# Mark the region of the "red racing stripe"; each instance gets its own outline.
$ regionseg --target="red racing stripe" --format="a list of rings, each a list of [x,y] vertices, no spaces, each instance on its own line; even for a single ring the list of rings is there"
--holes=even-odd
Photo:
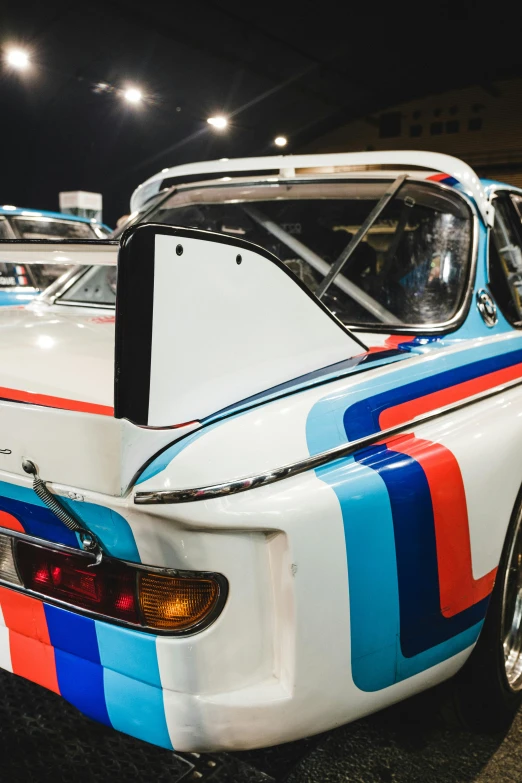
[[[415,339],[415,336],[401,335],[394,335],[392,334],[386,339],[384,344],[387,349],[393,348],[397,348],[399,344],[411,342]]]
[[[428,181],[436,181],[434,182],[443,181],[444,179],[448,179],[451,175],[450,175],[446,173],[439,173],[430,176],[425,179]]]
[[[9,630],[9,643],[13,673],[20,675],[59,694],[54,651],[51,645],[43,603],[37,599],[0,586],[0,601],[5,623]]]
[[[13,631],[9,631],[9,640],[12,666],[13,672],[60,695],[57,677],[54,647],[43,643]]]
[[[429,485],[434,517],[438,568],[441,613],[448,618],[454,616],[487,597],[492,591],[497,570],[496,568],[475,581],[473,576],[469,525],[464,485],[458,461],[450,450],[440,444],[421,439],[409,435],[392,440],[388,445],[393,450],[412,457],[421,465]]]
[[[19,532],[26,532],[20,521],[13,515],[8,512],[0,510],[0,527],[7,529],[13,530]]]
[[[522,362],[509,367],[492,372],[477,378],[425,395],[414,400],[405,402],[382,411],[379,416],[379,424],[382,430],[408,422],[415,417],[452,403],[460,401],[475,394],[491,389],[502,384],[522,377]]]
[[[81,412],[91,413],[109,416],[114,416],[114,407],[108,406],[69,399],[8,388],[4,387],[0,387],[0,398],[2,399],[29,403],[49,407]]]

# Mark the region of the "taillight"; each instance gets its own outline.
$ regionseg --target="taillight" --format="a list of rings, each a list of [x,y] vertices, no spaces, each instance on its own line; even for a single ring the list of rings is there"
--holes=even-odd
[[[204,628],[217,617],[226,599],[227,583],[223,576],[207,573],[184,575],[150,570],[107,558],[95,567],[89,567],[93,559],[68,551],[59,551],[31,543],[23,539],[0,534],[0,580],[24,587],[33,592],[99,616],[120,621],[145,629],[174,633],[187,633]]]
[[[21,579],[25,587],[48,596],[71,603],[78,607],[91,610],[97,613],[139,624],[140,620],[137,608],[136,583],[136,570],[116,561],[104,561],[96,567],[88,567],[89,561],[80,555],[66,554],[41,548],[21,540],[16,543],[16,561]]]
[[[155,574],[145,573],[139,576],[139,592],[141,609],[146,623],[158,628],[183,630],[195,623],[201,622],[215,607],[219,598],[219,589],[217,583],[211,579],[202,579],[171,577]]]

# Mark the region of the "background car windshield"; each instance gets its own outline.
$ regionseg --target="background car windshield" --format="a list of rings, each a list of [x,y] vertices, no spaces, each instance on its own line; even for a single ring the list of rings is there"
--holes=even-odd
[[[471,242],[471,214],[464,201],[447,190],[424,183],[406,183],[388,204],[324,296],[323,301],[345,324],[378,325],[388,322],[403,325],[423,325],[449,321],[456,312],[462,299],[468,270]],[[362,181],[349,183],[201,187],[178,191],[146,215],[146,221],[208,230],[240,237],[265,248],[281,259],[313,293],[386,190],[390,182]],[[68,300],[109,304],[111,286],[102,282],[108,273],[107,267],[91,271],[83,286],[81,280],[65,294]]]
[[[88,223],[36,216],[14,215],[9,217],[16,238],[32,240],[49,239],[87,239],[91,240],[99,238]],[[70,265],[46,264],[17,265],[0,263],[0,288],[25,287],[44,289],[69,269]],[[7,230],[7,220],[5,222]]]
[[[11,219],[16,232],[20,238],[27,239],[58,239],[62,238],[81,239],[94,239],[98,237],[93,231],[89,223],[79,222],[71,220],[61,220],[56,218],[13,216]]]

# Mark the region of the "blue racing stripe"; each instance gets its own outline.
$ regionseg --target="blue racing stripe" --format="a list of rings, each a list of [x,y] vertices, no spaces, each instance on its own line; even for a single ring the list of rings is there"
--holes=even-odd
[[[363,691],[373,692],[385,688],[419,673],[448,659],[472,645],[478,637],[483,622],[477,623],[439,644],[410,657],[403,655],[400,643],[401,616],[395,535],[391,505],[387,487],[381,475],[372,468],[350,457],[316,470],[317,477],[330,486],[339,500],[345,536],[349,587],[351,644],[351,673],[354,684]]]
[[[70,654],[59,649],[55,649],[55,657],[57,676],[60,693],[68,701],[89,717],[110,727],[113,725],[109,717],[105,700],[103,669],[101,665],[77,656]]]
[[[370,396],[351,405],[344,414],[344,424],[348,440],[354,440],[379,431],[379,416],[382,411],[398,404],[417,399],[428,394],[483,376],[489,373],[509,367],[522,362],[522,349],[486,358],[429,376],[404,385],[400,385],[376,395]]]
[[[441,614],[435,526],[430,489],[424,471],[417,461],[410,456],[392,451],[383,446],[375,446],[356,455],[356,460],[376,471],[384,481],[389,495],[393,524],[397,567],[400,611],[400,647],[403,655],[410,658],[426,650],[444,642],[482,621],[485,615],[489,598],[484,599],[452,617],[446,618]]]
[[[351,415],[347,411],[353,409],[354,404],[361,403],[354,417],[354,432],[369,426],[368,421],[374,428],[373,406],[367,404],[368,400],[382,393],[392,393],[388,399],[393,399],[393,394],[400,394],[400,389],[415,382],[427,380],[430,384],[432,377],[454,369],[464,368],[469,364],[492,358],[494,359],[519,352],[522,344],[522,333],[493,343],[480,344],[466,350],[448,353],[443,350],[434,350],[428,359],[411,362],[402,362],[390,372],[377,377],[371,375],[363,380],[348,384],[341,390],[337,388],[316,402],[309,414],[307,424],[307,434],[309,449],[312,455],[347,442],[346,427],[351,428]],[[365,404],[369,410],[364,411]],[[518,350],[512,350],[516,345]]]
[[[100,658],[95,623],[93,619],[44,603],[44,609],[51,643],[54,647],[89,660],[94,663],[100,663]]]
[[[47,508],[39,503],[26,502],[5,496],[3,487],[0,491],[0,510],[10,513],[20,521],[26,533],[41,538],[57,543],[79,548],[79,544],[75,534],[71,531]],[[38,501],[37,497],[33,492],[34,498]]]
[[[76,534],[69,530],[43,503],[31,488],[0,481],[0,509],[12,514],[19,520],[27,533],[56,543],[60,543],[77,548],[81,548]],[[108,553],[115,557],[139,563],[141,561],[132,530],[128,522],[121,514],[107,507],[88,502],[76,501],[60,496],[61,502],[71,510],[90,529],[99,536]]]
[[[349,584],[352,676],[356,686],[366,691],[375,691],[412,676],[446,660],[469,647],[477,640],[488,599],[453,618],[443,618],[440,612],[433,515],[426,478],[417,462],[405,456],[374,448],[351,458],[340,460],[316,471],[317,476],[331,487],[339,500],[345,535]],[[447,355],[437,352],[428,362],[397,369],[387,375],[348,387],[344,393],[337,390],[314,405],[307,419],[307,443],[311,455],[378,430],[378,412],[386,407],[522,361],[522,350],[505,350],[520,344],[520,339],[477,346],[471,350]],[[401,474],[404,469],[409,473],[405,480],[416,501],[408,504]]]
[[[103,683],[103,671],[100,661],[95,625],[92,619],[43,603],[50,641],[54,648],[56,669],[59,689],[62,696],[86,715],[106,725],[111,726],[106,707]]]

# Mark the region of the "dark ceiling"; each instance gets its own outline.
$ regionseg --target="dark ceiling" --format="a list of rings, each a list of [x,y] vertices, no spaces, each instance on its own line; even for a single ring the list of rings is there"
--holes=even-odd
[[[58,190],[101,190],[105,200],[105,220],[113,223],[127,208],[132,188],[161,168],[188,160],[274,153],[273,138],[280,133],[289,137],[289,153],[345,120],[381,110],[399,101],[478,82],[488,90],[494,80],[522,74],[521,17],[500,17],[492,3],[396,4],[383,14],[377,4],[323,0],[294,2],[219,0],[194,0],[163,2],[108,0],[82,3],[28,1],[0,5],[0,45],[19,44],[31,51],[33,68],[22,76],[0,66],[0,137],[2,144],[0,201],[35,208],[58,208]],[[140,86],[147,96],[141,108],[125,104],[117,91],[130,82]],[[207,126],[206,117],[221,111],[231,117],[231,127],[221,134]],[[95,86],[101,82],[110,86],[104,92]]]

